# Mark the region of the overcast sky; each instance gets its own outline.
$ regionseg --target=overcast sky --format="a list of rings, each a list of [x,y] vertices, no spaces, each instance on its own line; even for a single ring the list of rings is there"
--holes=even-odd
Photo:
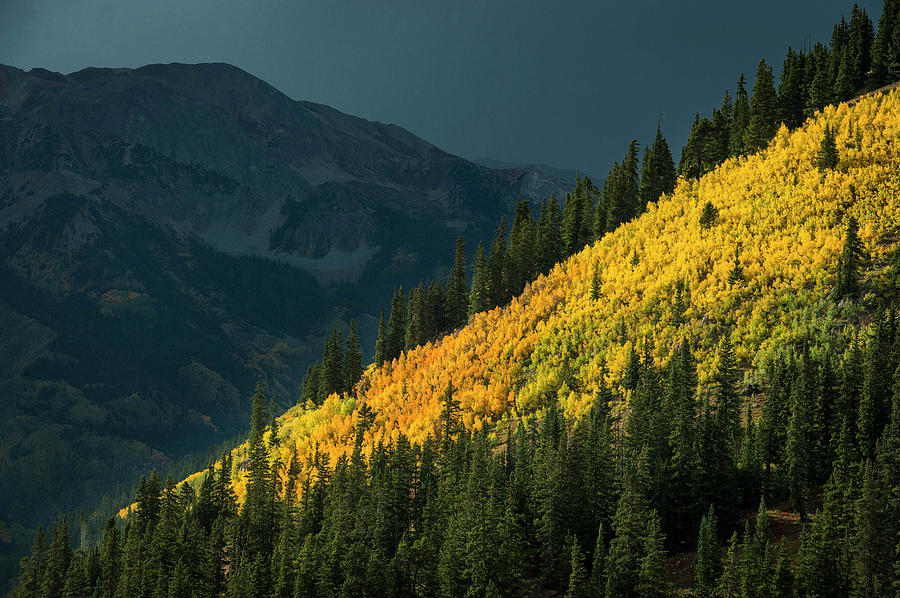
[[[853,2],[835,0],[727,2],[709,0],[588,2],[557,0],[316,0],[0,0],[0,62],[26,69],[38,66],[65,73],[91,66],[135,67],[156,62],[229,62],[265,80],[293,98],[320,102],[365,118],[398,124],[444,149],[469,158],[486,157],[513,162],[543,163],[604,174],[632,137],[644,143],[652,140],[658,116],[662,112],[664,131],[676,155],[684,142],[695,112],[708,113],[743,70],[751,82],[761,56],[779,68],[788,44],[798,48],[807,40],[828,40],[833,24],[850,11]],[[859,1],[877,24],[882,1]]]

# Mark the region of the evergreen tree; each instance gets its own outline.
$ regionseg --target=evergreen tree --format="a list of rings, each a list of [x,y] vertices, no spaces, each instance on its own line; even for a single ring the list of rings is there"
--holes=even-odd
[[[714,504],[718,513],[727,522],[734,516],[738,501],[736,448],[738,447],[740,406],[737,391],[737,373],[730,344],[725,336],[719,347],[718,365],[713,374],[713,384],[715,392],[715,407],[710,406],[708,398],[705,398],[700,418],[699,432],[700,478],[698,493],[706,504]]]
[[[840,54],[839,66],[834,83],[834,89],[833,96],[837,102],[843,102],[852,98],[855,92],[853,80],[853,58],[850,46],[845,44]]]
[[[697,433],[697,420],[695,395],[697,383],[696,365],[687,340],[681,342],[680,349],[669,362],[667,376],[664,415],[668,429],[668,461],[666,468],[665,490],[661,494],[666,500],[661,506],[664,526],[672,546],[689,545],[692,541],[697,518],[700,514],[698,510],[698,499],[700,471],[699,439]]]
[[[624,202],[623,203],[626,209],[626,216],[622,222],[630,220],[641,211],[643,207],[640,203],[639,162],[639,152],[640,146],[637,140],[632,140],[629,144],[622,162],[622,177],[621,182]]]
[[[780,120],[790,129],[798,128],[804,122],[804,101],[805,73],[802,67],[802,56],[789,47],[783,65],[778,92],[778,107]]]
[[[900,3],[896,0],[885,0],[872,47],[872,66],[869,83],[869,87],[874,89],[890,83],[900,78]]]
[[[651,512],[647,527],[646,535],[643,542],[643,549],[644,553],[641,559],[636,590],[639,596],[650,598],[662,598],[669,595],[669,584],[665,565],[666,553],[664,549],[664,536],[660,524],[659,518],[655,516],[655,512]]]
[[[743,429],[743,437],[740,444],[738,464],[738,471],[742,488],[743,502],[748,503],[754,496],[759,496],[763,488],[763,449],[758,425],[753,419],[750,403],[746,407],[745,420],[746,424]]]
[[[622,384],[624,388],[634,391],[637,389],[639,379],[641,375],[641,367],[640,358],[637,352],[635,345],[632,343],[630,350],[628,363],[627,363],[625,371],[623,375]]]
[[[640,186],[641,206],[645,206],[649,203],[657,201],[662,194],[671,193],[674,189],[676,181],[675,165],[668,145],[660,130],[662,126],[658,125],[655,139],[652,145],[645,154],[642,164]]]
[[[425,298],[423,329],[427,340],[433,340],[441,335],[445,329],[445,302],[443,285],[439,282],[433,280],[427,287]]]
[[[737,83],[737,89],[735,97],[733,115],[731,126],[729,146],[731,155],[740,155],[746,153],[745,134],[750,122],[750,105],[748,95],[745,88],[746,80],[742,72]]]
[[[858,223],[852,215],[848,220],[842,251],[839,260],[834,295],[835,299],[840,299],[857,294],[859,290],[859,281],[860,273],[865,257],[863,246],[858,234]]]
[[[551,401],[541,425],[534,462],[534,484],[533,493],[534,509],[536,520],[534,524],[535,535],[540,545],[540,580],[545,587],[563,586],[568,576],[566,569],[570,554],[565,549],[567,511],[565,501],[567,476],[565,465],[568,455],[564,420],[555,403]]]
[[[675,288],[675,292],[672,307],[672,325],[677,327],[684,323],[687,307],[685,299],[685,286],[683,281],[680,279],[676,281]]]
[[[721,422],[720,431],[726,435],[726,445],[730,447],[736,446],[736,441],[740,427],[740,408],[737,384],[739,375],[732,346],[726,334],[721,340],[718,350],[718,364],[713,377],[717,403],[716,407],[717,419]],[[731,453],[735,449],[731,448]]]
[[[892,357],[894,340],[890,316],[880,312],[875,314],[871,328],[872,332],[866,351],[863,377],[862,392],[859,398],[857,424],[857,443],[863,458],[871,458],[875,456],[877,442],[887,440],[881,437],[884,425],[890,421],[891,413],[892,380],[884,373],[895,369],[896,359]]]
[[[507,256],[507,248],[506,239],[507,235],[506,220],[504,215],[496,232],[491,246],[490,255],[488,259],[488,267],[489,275],[488,286],[491,306],[498,306],[503,305],[509,300],[510,296],[504,274],[507,270],[506,262]]]
[[[61,594],[62,598],[90,598],[93,594],[87,569],[88,563],[83,553],[79,552],[74,555],[66,574],[63,589]]]
[[[809,357],[804,357],[799,366],[800,379],[796,381],[793,388],[791,414],[787,434],[786,457],[791,497],[802,523],[807,521],[806,503],[809,491],[814,481],[815,463],[815,444],[820,436],[814,422],[817,410],[813,368]]]
[[[698,179],[715,168],[721,160],[721,133],[713,122],[705,118],[701,119],[697,113],[687,143],[682,151],[678,172],[685,177]]]
[[[391,310],[388,322],[385,352],[385,361],[390,361],[399,358],[404,349],[407,318],[404,292],[402,287],[396,287],[394,291],[391,303]]]
[[[567,194],[563,210],[561,234],[565,255],[572,255],[582,248],[581,239],[582,220],[584,211],[584,195],[573,192]],[[580,183],[580,177],[576,182],[576,188]]]
[[[710,506],[709,512],[702,517],[697,544],[694,583],[694,597],[699,598],[712,598],[714,594],[716,581],[718,577],[719,561],[719,554],[716,525],[716,520],[713,507]]]
[[[884,533],[883,526],[891,520],[887,517],[884,490],[880,485],[873,462],[867,460],[865,463],[861,493],[856,503],[854,521],[856,533],[853,539],[853,586],[854,594],[860,596],[885,596],[891,590],[894,565],[894,538]]]
[[[252,400],[252,409],[247,490],[244,508],[242,514],[242,525],[245,531],[247,555],[252,559],[258,556],[267,558],[271,555],[272,545],[271,529],[274,515],[272,502],[273,480],[273,473],[270,462],[269,446],[264,437],[268,420],[266,416],[266,399],[262,391],[261,385],[258,383]]]
[[[836,82],[838,78],[841,64],[843,60],[848,44],[849,27],[844,16],[842,16],[841,21],[833,27],[832,35],[830,45],[830,58],[829,62],[830,76],[832,83]]]
[[[517,514],[511,501],[508,496],[506,503],[504,514],[498,524],[497,535],[499,543],[498,565],[493,576],[497,587],[497,595],[510,597],[522,595],[525,582],[524,563],[525,559],[524,544],[526,540]]]
[[[155,527],[160,511],[160,497],[161,487],[157,473],[154,469],[148,478],[142,478],[138,487],[136,501],[136,515],[135,517],[136,525],[142,530]]]
[[[375,348],[374,355],[374,361],[376,365],[380,366],[386,361],[388,352],[387,327],[385,321],[385,316],[383,308],[381,312]]]
[[[489,293],[489,275],[488,264],[483,244],[479,242],[473,261],[473,278],[469,301],[469,315],[485,311],[491,308]]]
[[[215,463],[211,460],[204,475],[198,495],[197,503],[194,509],[194,514],[198,522],[203,528],[205,533],[209,533],[213,523],[218,516],[217,507],[214,503],[213,497],[215,482]]]
[[[872,22],[865,10],[853,5],[850,22],[848,27],[847,48],[849,55],[851,80],[854,91],[863,89],[868,79],[872,61],[872,47],[874,39],[874,31]]]
[[[604,231],[608,232],[616,229],[619,225],[632,219],[639,212],[640,188],[638,170],[638,156],[639,146],[637,140],[632,140],[627,149],[626,154],[621,165],[615,164],[606,179],[603,192],[604,198],[603,204],[607,211]]]
[[[703,229],[709,229],[715,222],[718,217],[718,210],[709,200],[704,204],[699,221],[700,224]]]
[[[42,526],[38,526],[32,545],[30,555],[21,559],[18,584],[13,594],[14,597],[30,598],[38,596],[43,582],[43,578],[46,565],[47,551],[46,541]]]
[[[316,406],[324,400],[320,393],[322,386],[322,367],[321,363],[317,362],[308,367],[302,385],[301,396],[300,403],[306,406]]]
[[[538,272],[546,274],[563,256],[564,248],[561,231],[562,215],[555,197],[552,193],[550,199],[543,201],[537,227],[537,252]],[[593,222],[594,216],[591,213],[589,223]]]
[[[116,589],[122,570],[120,550],[120,533],[114,519],[110,518],[106,524],[100,550],[100,577],[97,584],[98,598],[113,598],[116,593]]]
[[[771,544],[771,533],[765,500],[761,498],[753,532],[750,533],[749,520],[747,524],[744,539],[742,554],[743,563],[741,580],[742,592],[740,596],[750,598],[766,598],[772,595],[772,579],[771,574],[774,562]]]
[[[722,104],[718,109],[713,109],[712,123],[716,140],[714,153],[718,164],[730,157],[730,138],[734,108],[732,100],[727,89],[724,93]]]
[[[749,107],[749,121],[744,137],[744,148],[746,152],[751,153],[764,149],[775,135],[778,124],[777,101],[773,75],[771,68],[763,58],[759,63]]]
[[[273,584],[271,598],[293,598],[295,589],[296,576],[294,572],[293,560],[296,549],[294,538],[295,531],[288,520],[282,530],[272,558]]]
[[[427,338],[425,334],[425,286],[421,283],[410,291],[407,306],[407,319],[405,328],[404,345],[404,350],[409,351],[425,343]]]
[[[506,279],[508,286],[508,291],[514,296],[520,294],[527,283],[535,277],[537,264],[535,251],[537,227],[532,217],[528,200],[518,200],[515,216],[510,234],[506,263]]]
[[[345,384],[344,357],[344,341],[340,331],[336,326],[331,335],[326,340],[323,350],[320,382],[321,388],[319,397],[323,400],[332,394],[341,392]]]
[[[599,267],[595,267],[592,277],[590,292],[590,298],[595,301],[599,299],[602,294],[602,290],[601,286],[602,284],[600,272]]]
[[[232,455],[229,451],[222,455],[221,465],[214,489],[214,502],[219,513],[220,519],[227,519],[231,516],[237,513],[236,499],[232,486]]]
[[[737,598],[742,596],[741,585],[742,569],[740,544],[737,532],[734,532],[729,541],[727,550],[722,563],[722,573],[717,582],[715,596],[723,598]]]
[[[359,337],[355,322],[351,320],[349,327],[346,345],[346,351],[344,363],[344,386],[343,390],[348,393],[352,393],[356,384],[360,379],[364,370]]]
[[[460,409],[458,400],[454,396],[454,388],[451,382],[447,384],[442,400],[442,409],[440,418],[442,434],[445,442],[456,432],[458,427],[459,409]]]
[[[604,535],[604,526],[601,524],[599,528],[593,556],[593,560],[590,577],[591,598],[605,598],[606,580],[606,560],[607,556]]]
[[[590,598],[591,594],[591,588],[584,563],[584,557],[576,539],[572,542],[570,562],[571,573],[568,582],[568,589],[565,595],[566,598]]]
[[[661,588],[660,568],[664,559],[662,536],[657,513],[648,503],[646,498],[650,485],[647,469],[647,451],[645,447],[640,454],[632,456],[633,465],[626,469],[623,492],[619,500],[612,526],[615,536],[610,544],[607,560],[607,596],[645,595],[656,596],[652,587]]]
[[[469,301],[468,294],[468,286],[466,272],[466,266],[465,247],[463,238],[459,236],[456,241],[454,263],[449,275],[446,289],[445,314],[447,325],[452,330],[464,325],[467,319]]]
[[[829,64],[830,57],[828,49],[820,43],[816,43],[807,60],[807,79],[809,83],[805,112],[805,116],[811,117],[835,100],[833,90],[834,86]]]
[[[53,528],[50,546],[47,552],[46,563],[39,594],[40,598],[55,598],[61,596],[64,590],[66,575],[72,559],[72,551],[69,544],[68,524],[65,517],[61,517]]]
[[[576,185],[575,192],[580,194],[582,197],[580,204],[582,212],[580,219],[580,228],[579,232],[580,242],[579,250],[585,246],[595,241],[599,236],[595,229],[594,216],[596,207],[599,202],[600,195],[600,191],[588,176],[583,176],[580,181],[580,186]]]
[[[834,169],[838,163],[838,154],[834,134],[830,126],[826,126],[822,142],[817,157],[817,166],[820,171]]]
[[[622,197],[621,172],[621,167],[616,160],[604,180],[602,199],[598,204],[595,219],[595,227],[598,237],[603,233],[611,232],[621,223],[624,216],[624,210]]]
[[[779,547],[772,588],[774,597],[791,597],[795,595],[794,586],[794,571],[790,556],[783,543]]]

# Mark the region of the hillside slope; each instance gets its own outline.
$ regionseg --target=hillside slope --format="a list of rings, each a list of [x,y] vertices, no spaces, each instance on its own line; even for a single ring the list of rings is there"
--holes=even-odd
[[[335,457],[349,451],[359,407],[364,401],[377,415],[365,438],[369,446],[380,438],[396,439],[401,432],[417,443],[436,431],[442,395],[450,382],[455,386],[465,425],[475,428],[537,414],[551,401],[558,401],[569,415],[585,412],[604,371],[608,382],[618,384],[634,346],[661,362],[685,336],[690,336],[697,355],[701,386],[709,381],[714,349],[723,333],[730,335],[747,376],[781,344],[802,338],[811,332],[841,326],[876,296],[867,294],[855,304],[828,302],[848,215],[857,217],[871,266],[867,274],[868,289],[885,286],[885,255],[897,245],[900,223],[900,91],[891,91],[827,109],[793,133],[783,128],[767,150],[753,156],[731,160],[698,181],[682,180],[672,196],[664,197],[647,212],[540,277],[508,306],[474,316],[466,327],[436,342],[410,352],[382,368],[369,367],[358,387],[358,398],[333,396],[320,408],[293,407],[280,420],[282,460],[294,449],[305,464],[316,449]],[[814,164],[826,126],[835,128],[840,159],[837,168],[821,173]],[[682,324],[674,323],[675,286],[680,279],[686,286],[686,310]],[[701,211],[708,200],[718,209],[718,217],[708,230],[699,225]],[[737,245],[745,281],[731,285],[728,281]],[[595,270],[599,271],[602,292],[598,300],[589,299]],[[237,469],[247,453],[242,446],[234,459]]]
[[[493,170],[453,156],[401,128],[344,114],[324,105],[296,101],[248,73],[226,64],[170,64],[131,69],[87,69],[66,75],[37,69],[27,72],[0,64],[0,371],[0,489],[0,586],[33,534],[27,529],[88,505],[143,472],[230,439],[241,430],[254,381],[264,378],[271,398],[282,407],[290,404],[307,366],[321,353],[322,339],[335,323],[356,319],[365,351],[373,346],[378,314],[394,285],[445,275],[457,233],[473,244],[487,239],[519,195],[537,200],[552,189],[562,194],[568,185],[535,169]]]

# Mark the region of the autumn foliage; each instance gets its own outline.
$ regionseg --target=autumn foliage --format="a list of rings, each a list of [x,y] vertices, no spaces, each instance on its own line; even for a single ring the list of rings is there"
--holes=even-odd
[[[379,439],[396,440],[401,432],[415,444],[437,434],[443,394],[451,382],[461,409],[462,423],[472,430],[516,420],[534,421],[553,400],[570,416],[585,413],[602,378],[627,398],[628,394],[619,384],[633,349],[662,365],[683,338],[690,338],[697,357],[700,386],[708,385],[720,337],[729,335],[738,363],[747,371],[773,355],[776,347],[832,325],[868,299],[865,295],[840,302],[829,300],[835,283],[836,269],[849,216],[856,217],[867,260],[866,282],[871,286],[895,274],[887,264],[900,232],[900,90],[866,97],[851,105],[830,106],[793,132],[782,126],[768,148],[755,155],[731,159],[698,180],[680,179],[673,194],[647,206],[647,211],[536,279],[506,306],[471,316],[467,325],[438,341],[407,352],[380,368],[369,366],[352,395],[331,395],[320,407],[297,405],[280,417],[280,442],[273,452],[285,464],[295,457],[307,465],[317,450],[334,458],[351,451],[362,403],[374,412],[374,422],[365,433],[364,446],[371,448]],[[835,168],[820,170],[817,160],[827,128],[833,133],[839,159]],[[237,448],[233,459],[238,497],[245,493],[241,465],[247,458],[247,446]],[[708,201],[719,213],[710,227],[701,227],[701,212]],[[737,258],[742,278],[732,277]]]

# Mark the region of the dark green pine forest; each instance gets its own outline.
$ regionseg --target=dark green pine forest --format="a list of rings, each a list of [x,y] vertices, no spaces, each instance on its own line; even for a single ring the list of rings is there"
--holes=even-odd
[[[573,598],[696,596],[706,598],[899,597],[900,586],[900,279],[889,290],[869,288],[863,274],[867,261],[855,218],[849,217],[829,299],[834,306],[858,305],[851,327],[809,333],[802,342],[783,345],[759,376],[746,376],[726,335],[715,350],[716,364],[709,385],[698,382],[699,349],[685,339],[660,366],[648,339],[636,343],[619,384],[592,387],[593,405],[583,418],[570,418],[551,400],[540,422],[503,422],[489,430],[467,429],[453,384],[444,389],[438,430],[423,443],[382,438],[369,455],[362,443],[378,413],[361,405],[352,450],[334,462],[318,450],[306,469],[295,459],[276,458],[282,437],[276,411],[259,386],[252,399],[248,458],[237,466],[247,475],[246,494],[238,501],[229,451],[209,467],[196,487],[151,473],[138,484],[134,512],[124,520],[112,517],[97,535],[84,518],[61,516],[52,529],[37,531],[11,595],[16,598],[188,598],[214,596],[268,598],[563,596]],[[660,128],[645,149],[633,140],[599,186],[582,175],[562,203],[550,196],[535,215],[526,200],[500,222],[490,246],[479,244],[469,258],[462,237],[448,252],[449,275],[445,281],[425,281],[409,290],[397,287],[383,311],[373,355],[376,368],[463,326],[473,314],[505,305],[539,275],[639,215],[647,205],[673,190],[678,176],[696,180],[729,158],[765,149],[782,124],[793,130],[824,107],[900,81],[900,0],[886,0],[877,25],[858,6],[835,26],[830,43],[788,50],[777,82],[771,66],[761,59],[751,89],[743,73],[709,117],[697,116],[677,163]],[[321,361],[309,368],[300,394],[301,405],[320,406],[331,393],[352,393],[364,370],[366,353],[354,322],[326,339]],[[839,164],[834,131],[826,127],[814,164],[823,174]],[[672,325],[682,323],[689,289],[677,283]],[[737,286],[745,276],[738,245],[727,279]],[[714,226],[720,214],[708,201],[698,222],[704,231]],[[602,292],[598,265],[589,294],[596,301]],[[877,308],[860,300],[865,293],[880,294]],[[894,251],[892,272],[900,271],[900,252]],[[627,392],[628,410],[610,409],[624,400]],[[561,370],[560,379],[573,381],[575,373]]]

